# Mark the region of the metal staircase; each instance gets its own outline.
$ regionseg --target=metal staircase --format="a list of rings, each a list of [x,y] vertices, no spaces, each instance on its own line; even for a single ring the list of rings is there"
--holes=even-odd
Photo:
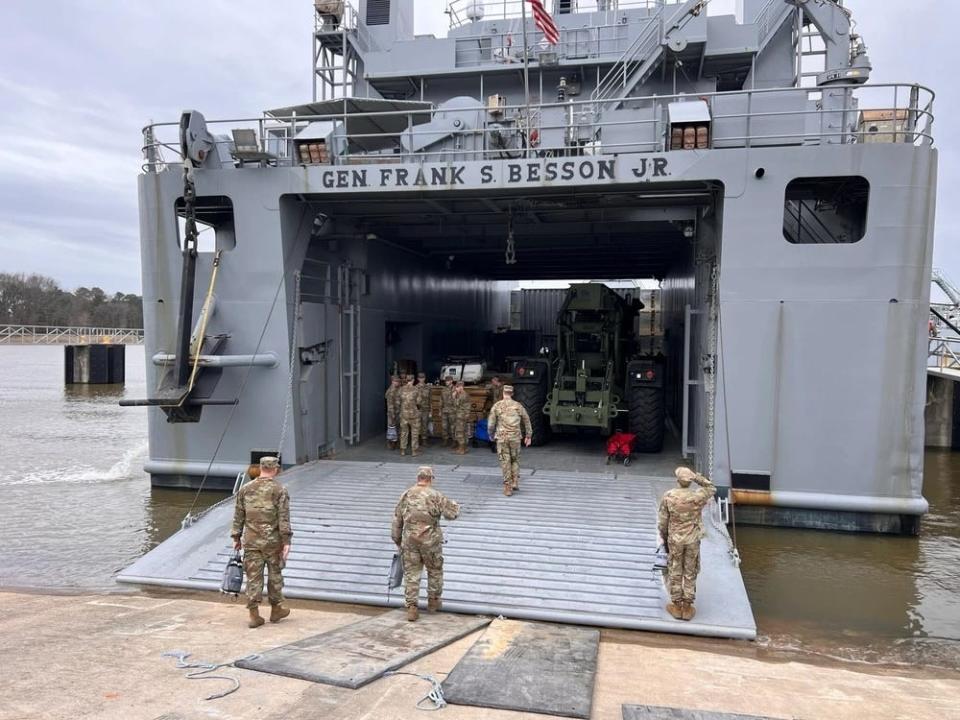
[[[669,36],[674,30],[682,28],[690,18],[704,12],[709,0],[685,0],[665,21],[664,16],[665,6],[661,5],[632,43],[598,84],[591,96],[597,113],[610,106],[616,108],[620,104],[614,101],[625,99],[637,87],[645,82],[663,59],[665,51],[665,45]]]
[[[798,12],[798,7],[783,0],[769,0],[757,16],[755,23],[758,28],[758,36],[759,40],[757,54],[761,54],[790,16],[795,16]]]

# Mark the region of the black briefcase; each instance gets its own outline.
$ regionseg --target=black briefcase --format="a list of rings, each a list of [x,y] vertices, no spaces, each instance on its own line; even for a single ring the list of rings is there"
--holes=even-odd
[[[228,562],[225,568],[221,586],[221,593],[230,595],[238,596],[241,591],[244,573],[240,552],[236,551],[232,558]]]

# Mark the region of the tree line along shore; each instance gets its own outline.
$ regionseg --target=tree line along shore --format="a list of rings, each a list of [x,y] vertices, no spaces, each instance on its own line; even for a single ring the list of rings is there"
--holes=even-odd
[[[64,290],[54,278],[36,274],[14,273],[0,273],[0,324],[126,328],[143,328],[142,298],[138,295],[117,292],[111,296],[99,287],[80,287],[72,291]]]

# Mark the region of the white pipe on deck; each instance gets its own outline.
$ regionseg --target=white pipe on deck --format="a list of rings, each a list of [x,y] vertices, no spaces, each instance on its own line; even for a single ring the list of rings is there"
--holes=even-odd
[[[215,368],[256,366],[257,367],[277,367],[279,360],[278,355],[272,352],[253,355],[200,355],[199,360],[200,367],[211,367]],[[158,353],[152,357],[153,363],[158,366],[172,364],[175,358],[174,354]]]

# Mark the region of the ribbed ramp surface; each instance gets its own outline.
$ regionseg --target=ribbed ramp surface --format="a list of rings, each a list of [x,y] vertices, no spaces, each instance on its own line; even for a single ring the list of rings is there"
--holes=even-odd
[[[674,621],[665,611],[666,596],[660,574],[653,566],[656,538],[656,506],[659,493],[668,486],[662,479],[538,470],[521,477],[521,491],[509,499],[503,495],[500,477],[491,468],[435,466],[437,488],[463,505],[460,519],[445,524],[445,610],[527,619],[733,638],[755,638],[755,625],[739,571],[730,558],[725,528],[711,521],[702,548],[702,571],[698,587],[697,617],[691,622]],[[318,462],[288,470],[282,476],[290,491],[294,543],[284,576],[288,597],[396,606],[402,604],[402,590],[386,591],[386,579],[394,547],[390,539],[390,519],[400,493],[412,484],[416,466],[396,463]],[[120,574],[121,582],[217,590],[229,551],[228,530],[233,506],[227,502],[163,543]]]

